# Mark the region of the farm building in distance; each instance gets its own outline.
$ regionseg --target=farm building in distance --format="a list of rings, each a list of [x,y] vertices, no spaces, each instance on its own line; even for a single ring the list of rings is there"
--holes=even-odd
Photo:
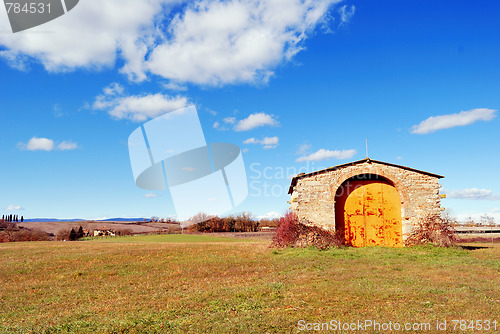
[[[116,232],[115,231],[108,228],[98,228],[94,230],[93,233],[94,236],[116,236]]]
[[[302,173],[293,178],[289,190],[291,197],[291,210],[297,214],[300,221],[304,221],[308,224],[318,226],[329,231],[344,231],[345,243],[357,247],[376,245],[395,247],[403,246],[405,240],[413,230],[414,224],[429,213],[439,215],[441,211],[439,191],[440,187],[439,181],[443,176],[402,166],[366,158],[361,160],[306,174]]]

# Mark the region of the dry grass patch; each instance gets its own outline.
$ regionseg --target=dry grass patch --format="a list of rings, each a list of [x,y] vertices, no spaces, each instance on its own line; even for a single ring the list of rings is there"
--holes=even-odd
[[[0,245],[0,278],[4,287],[0,292],[0,333],[85,333],[226,332],[297,332],[297,321],[361,320],[433,322],[446,319],[494,319],[500,313],[499,264],[500,247],[468,251],[453,247],[444,249],[427,246],[397,249],[375,248],[344,248],[322,251],[315,249],[269,249],[269,241],[246,241],[224,238],[206,240],[207,236],[189,236],[181,242],[178,236],[155,236],[155,241],[144,237],[132,237],[134,242],[39,242]]]

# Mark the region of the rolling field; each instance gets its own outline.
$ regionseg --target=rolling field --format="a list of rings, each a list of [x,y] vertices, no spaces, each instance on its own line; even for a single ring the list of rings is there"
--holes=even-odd
[[[368,320],[379,322],[431,324],[431,332],[436,332],[436,321],[448,321],[448,332],[453,332],[452,320],[481,320],[500,321],[500,249],[498,245],[472,251],[459,248],[442,249],[434,247],[338,249],[322,251],[314,249],[269,249],[267,240],[225,238],[200,235],[159,235],[70,242],[29,242],[0,244],[0,333],[173,333],[299,332],[299,323],[329,322],[333,320],[349,323]],[[478,332],[456,328],[457,333]],[[367,330],[358,332],[385,332],[389,331]]]

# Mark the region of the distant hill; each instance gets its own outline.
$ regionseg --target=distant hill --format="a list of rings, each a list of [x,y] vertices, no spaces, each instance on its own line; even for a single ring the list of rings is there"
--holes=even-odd
[[[25,222],[66,222],[85,221],[89,221],[89,219],[76,218],[74,219],[68,219],[46,218],[32,218],[30,219],[24,219]],[[140,221],[144,221],[145,218],[108,218],[110,219],[96,220],[92,220],[94,221],[105,222],[109,222],[113,221],[118,222],[127,222]]]

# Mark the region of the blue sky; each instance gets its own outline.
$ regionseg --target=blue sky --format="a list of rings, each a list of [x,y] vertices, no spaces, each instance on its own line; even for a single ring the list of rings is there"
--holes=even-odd
[[[459,2],[455,1],[229,1],[221,2],[205,0],[184,3],[180,1],[82,0],[70,13],[43,25],[13,35],[3,6],[0,10],[0,115],[1,123],[0,212],[34,217],[81,218],[173,216],[175,212],[169,192],[143,190],[135,186],[128,155],[127,137],[144,122],[180,107],[196,105],[207,142],[227,142],[241,146],[249,183],[249,197],[232,212],[250,211],[257,216],[282,214],[288,208],[290,175],[303,171],[311,171],[365,158],[365,137],[371,158],[415,168],[446,176],[441,183],[448,196],[441,204],[460,218],[488,214],[500,222],[499,140],[500,78],[500,4],[496,1]]]

